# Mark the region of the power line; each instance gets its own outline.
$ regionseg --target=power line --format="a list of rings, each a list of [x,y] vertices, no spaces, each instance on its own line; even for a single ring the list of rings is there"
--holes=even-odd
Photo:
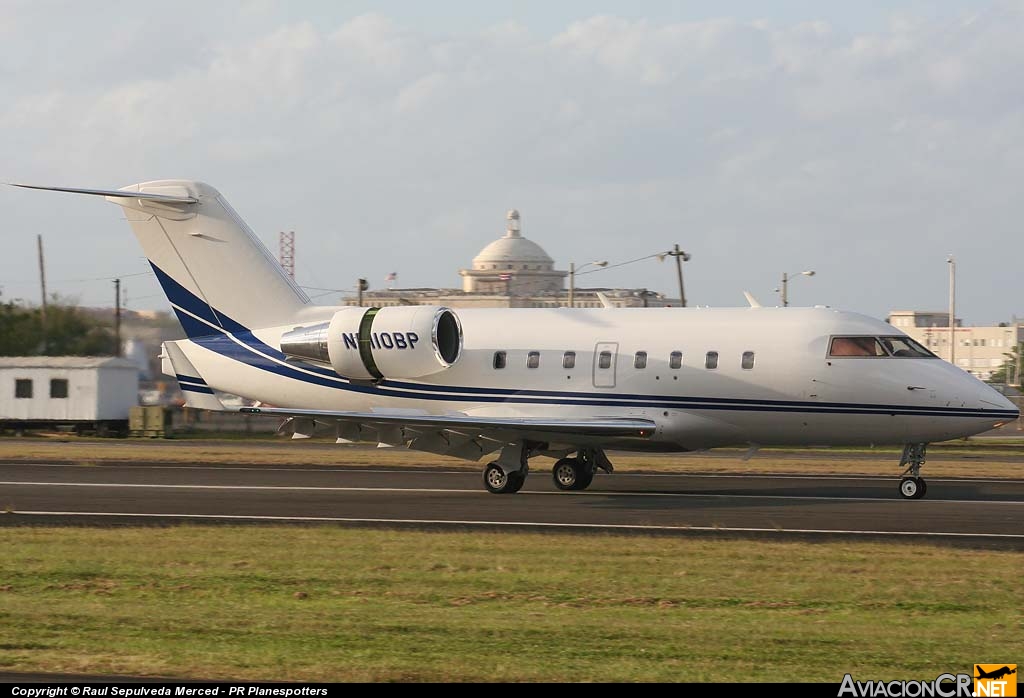
[[[603,267],[596,268],[591,270],[577,273],[576,276],[584,275],[619,267],[657,257],[663,258],[669,254],[669,252],[658,252],[646,256],[615,264],[610,264]]]

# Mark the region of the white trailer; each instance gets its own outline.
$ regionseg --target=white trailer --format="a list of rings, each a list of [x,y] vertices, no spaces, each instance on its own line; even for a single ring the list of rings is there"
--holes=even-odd
[[[48,428],[64,428],[82,432],[94,431],[101,434],[127,432],[130,408],[138,403],[138,366],[130,360],[114,357],[0,357],[0,427],[18,430]]]

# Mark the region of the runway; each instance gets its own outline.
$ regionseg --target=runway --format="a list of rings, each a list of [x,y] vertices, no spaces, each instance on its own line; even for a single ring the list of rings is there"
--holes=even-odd
[[[979,544],[1024,550],[1024,480],[928,478],[928,498],[912,502],[899,498],[896,479],[861,476],[772,475],[760,476],[633,473],[599,474],[588,491],[568,493],[556,490],[547,470],[534,469],[520,494],[496,496],[483,491],[480,473],[461,469],[364,468],[146,464],[75,465],[52,463],[0,463],[0,525],[80,524],[101,525],[196,523],[290,523],[437,528],[512,528],[553,531],[691,535],[731,534],[755,537],[926,539],[933,542]]]

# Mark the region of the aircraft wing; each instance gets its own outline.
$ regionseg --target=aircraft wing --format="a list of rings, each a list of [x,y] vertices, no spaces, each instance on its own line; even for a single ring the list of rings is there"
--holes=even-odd
[[[238,410],[241,414],[275,416],[288,418],[281,430],[292,433],[293,438],[307,438],[313,435],[317,425],[335,425],[338,442],[377,441],[379,446],[407,446],[412,449],[475,460],[517,439],[578,443],[580,439],[647,439],[655,432],[656,424],[649,419],[605,417],[569,419],[483,417],[464,414],[436,415],[381,412],[349,412],[261,407],[245,407]]]

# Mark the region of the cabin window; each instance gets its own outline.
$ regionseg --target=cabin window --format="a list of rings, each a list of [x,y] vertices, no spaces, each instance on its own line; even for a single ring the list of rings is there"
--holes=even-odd
[[[670,353],[670,360],[669,365],[670,369],[680,369],[682,364],[683,357],[682,352],[678,351],[674,351]]]
[[[493,369],[503,369],[506,367],[507,359],[507,355],[505,351],[498,351],[494,353],[493,362]]]
[[[883,357],[887,354],[876,337],[851,336],[849,337],[834,337],[831,342],[829,355],[835,357]]]
[[[563,369],[573,369],[575,365],[576,356],[575,352],[571,351],[566,351],[563,356]]]
[[[638,369],[642,369],[646,368],[647,362],[647,352],[643,351],[637,351],[634,357],[634,368]]]
[[[62,399],[68,397],[68,379],[51,379],[50,384],[50,398]]]
[[[528,353],[527,368],[534,369],[538,368],[540,360],[540,353],[536,351],[532,351]]]
[[[745,351],[742,355],[741,365],[742,369],[749,370],[753,369],[754,366],[755,354],[753,351]]]
[[[33,398],[33,381],[30,379],[16,379],[15,384],[15,398]]]
[[[607,369],[611,367],[611,352],[606,351],[602,351],[599,355],[598,362],[598,367],[601,369]]]
[[[718,365],[718,361],[719,355],[717,351],[710,351],[706,353],[705,367],[708,369],[717,369]]]

